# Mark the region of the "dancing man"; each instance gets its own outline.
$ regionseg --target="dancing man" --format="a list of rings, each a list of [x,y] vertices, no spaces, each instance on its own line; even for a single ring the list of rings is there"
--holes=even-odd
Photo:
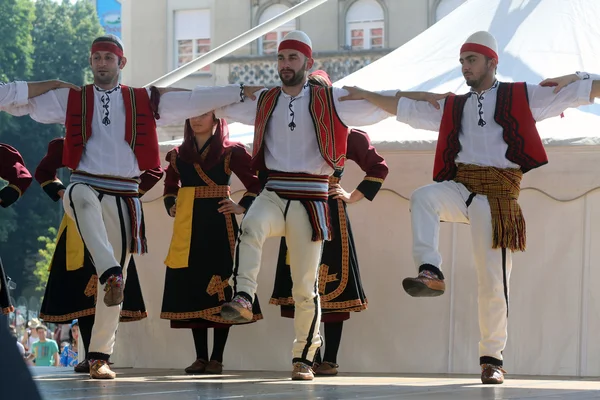
[[[336,170],[329,178],[329,195],[328,204],[331,215],[332,240],[324,242],[319,272],[319,290],[322,313],[321,320],[324,324],[325,350],[319,349],[313,367],[314,375],[331,376],[338,374],[337,356],[341,340],[344,321],[350,319],[350,312],[359,312],[367,308],[367,299],[361,281],[356,250],[346,204],[354,203],[364,198],[373,201],[389,171],[385,161],[371,144],[369,136],[364,132],[351,128],[348,138],[347,159],[355,162],[367,175],[354,191],[348,193],[340,185],[343,169]],[[281,317],[294,318],[294,303],[292,295],[292,282],[286,241],[283,237],[281,241],[274,287],[270,303],[281,306]],[[328,87],[332,84],[326,72],[320,70],[310,73],[308,80],[310,84]]]
[[[481,338],[479,344],[479,362],[482,368],[481,379],[484,384],[501,384],[504,380],[502,353],[506,345],[509,298],[509,284],[512,265],[512,252],[525,250],[525,222],[518,201],[522,174],[549,162],[535,123],[559,115],[567,108],[588,104],[600,94],[600,82],[590,79],[590,74],[580,73],[542,82],[542,85],[560,85],[556,89],[524,83],[504,83],[495,79],[499,60],[496,40],[489,32],[479,31],[470,36],[459,51],[462,73],[471,92],[463,95],[437,95],[421,92],[397,92],[396,97],[386,97],[357,88],[348,88],[351,94],[346,99],[365,99],[397,115],[397,119],[415,128],[439,131],[433,171],[435,183],[419,188],[412,194],[410,202],[413,238],[413,257],[419,272],[418,277],[403,280],[404,290],[412,297],[440,296],[445,290],[444,276],[441,270],[442,259],[438,249],[440,221],[470,224],[478,285],[479,322]],[[574,80],[578,82],[557,91]]]
[[[126,277],[126,268],[132,253],[142,254],[147,252],[139,198],[139,177],[142,171],[160,167],[157,124],[181,123],[189,117],[250,98],[258,88],[232,85],[212,88],[199,87],[191,91],[177,91],[166,93],[161,97],[158,89],[132,88],[120,84],[120,75],[127,62],[121,40],[112,34],[94,39],[90,53],[90,62],[95,84],[85,86],[79,90],[58,89],[24,102],[19,100],[14,106],[2,108],[13,115],[29,115],[38,122],[65,124],[66,130],[63,158],[64,165],[72,170],[71,183],[66,190],[63,202],[66,213],[74,220],[99,276],[97,288],[98,294],[104,300],[97,302],[89,356],[90,362],[90,377],[97,379],[115,379],[115,373],[108,367],[108,360],[113,350]]]
[[[229,106],[216,111],[217,116],[255,125],[252,168],[267,174],[265,187],[243,219],[237,246],[232,280],[236,295],[232,301],[222,307],[222,316],[228,320],[249,321],[253,317],[252,304],[255,297],[263,244],[268,237],[285,236],[289,251],[295,308],[294,324],[296,337],[293,347],[293,365],[292,380],[312,380],[314,375],[311,368],[315,352],[320,346],[319,324],[321,313],[318,291],[318,273],[323,241],[332,239],[328,204],[329,178],[335,170],[343,167],[345,160],[349,125],[368,125],[386,118],[390,115],[366,101],[341,103],[338,98],[347,94],[344,89],[308,85],[307,80],[308,72],[313,65],[311,40],[303,31],[292,31],[285,36],[278,48],[278,70],[282,85],[261,92],[258,101]]]
[[[88,356],[96,310],[98,276],[89,253],[86,249],[77,229],[76,223],[65,214],[58,229],[56,247],[53,255],[39,316],[46,322],[69,324],[74,319],[78,319],[78,326],[83,345],[79,350],[81,362],[74,366],[74,371],[80,373],[90,373]],[[56,138],[49,143],[47,153],[37,167],[34,176],[45,192],[54,202],[63,198],[66,188],[57,175],[57,170],[64,167],[63,160],[64,138]],[[120,322],[138,321],[147,317],[145,306],[134,259],[131,256],[127,269],[127,284],[124,290],[124,298],[120,313]],[[140,176],[139,192],[141,197],[159,181],[163,174],[161,166],[144,172]]]

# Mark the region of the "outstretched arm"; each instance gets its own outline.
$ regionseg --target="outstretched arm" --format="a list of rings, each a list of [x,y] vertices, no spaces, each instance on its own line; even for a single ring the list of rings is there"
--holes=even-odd
[[[419,129],[438,130],[442,118],[444,99],[452,93],[439,94],[426,92],[409,92],[397,91],[394,96],[387,96],[381,93],[367,91],[367,90],[355,87],[343,87],[349,93],[340,100],[354,102],[357,100],[363,100],[393,115],[396,115],[398,121],[406,123],[414,128]]]
[[[577,73],[544,80],[538,85],[528,85],[529,102],[532,113],[536,121],[540,121],[544,119],[559,115],[568,108],[573,108],[592,103],[596,97],[600,97],[600,76],[583,73]]]
[[[246,98],[255,99],[254,93],[262,87],[252,86],[228,85],[229,86],[211,87],[203,87],[199,86],[190,91],[177,89],[168,91],[164,90],[164,94],[161,94],[160,102],[158,108],[158,112],[161,118],[156,123],[160,125],[166,125],[185,122],[185,120],[228,105],[245,101]]]
[[[29,82],[27,83],[28,89],[28,98],[36,97],[55,89],[73,89],[79,91],[82,89],[79,86],[66,82],[58,80],[47,80],[49,81]]]
[[[31,82],[23,82],[23,81],[0,84],[0,107],[17,106],[22,106],[28,104],[28,99],[42,95],[53,89],[66,88],[70,89],[81,90],[78,86],[58,80],[47,80],[49,81]]]

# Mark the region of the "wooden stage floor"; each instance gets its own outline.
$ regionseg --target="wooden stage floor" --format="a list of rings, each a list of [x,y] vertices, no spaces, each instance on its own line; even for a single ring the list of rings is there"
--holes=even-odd
[[[153,369],[115,369],[119,377],[112,381],[91,380],[84,374],[74,374],[72,370],[52,368],[32,368],[35,379],[45,400],[138,399],[160,400],[241,399],[271,399],[276,400],[299,399],[305,400],[372,399],[444,400],[509,399],[570,399],[574,400],[600,399],[600,379],[595,378],[583,379],[573,378],[508,376],[504,385],[488,386],[481,385],[478,376],[462,375],[390,375],[342,374],[336,377],[320,377],[311,382],[292,382],[289,378],[289,373],[279,372],[246,371],[242,372],[229,371],[225,374],[217,377],[204,375],[188,376],[177,370]]]

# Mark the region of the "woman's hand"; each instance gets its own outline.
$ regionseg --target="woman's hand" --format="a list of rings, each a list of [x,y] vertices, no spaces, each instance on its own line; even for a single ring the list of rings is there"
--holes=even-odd
[[[247,210],[229,198],[219,201],[220,206],[217,211],[224,214],[228,215],[229,214],[235,214],[239,215],[244,213]]]

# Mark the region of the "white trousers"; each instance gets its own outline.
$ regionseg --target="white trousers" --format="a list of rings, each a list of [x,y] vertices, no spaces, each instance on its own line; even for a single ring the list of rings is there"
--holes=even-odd
[[[508,249],[492,249],[492,224],[490,208],[487,196],[471,194],[464,185],[453,181],[444,181],[419,188],[412,194],[410,203],[413,235],[413,256],[416,265],[430,264],[441,269],[442,260],[439,250],[439,233],[440,221],[449,222],[466,223],[471,225],[471,234],[475,264],[478,278],[478,294],[479,322],[481,339],[479,343],[480,362],[502,364],[502,353],[507,341],[508,300],[509,296],[509,282],[512,265],[512,252]]]
[[[130,251],[131,231],[130,217],[125,200],[106,194],[102,195],[88,185],[80,183],[74,183],[67,187],[63,201],[64,208],[67,215],[75,221],[85,245],[90,254],[99,278],[106,270],[121,265],[124,282],[126,281],[127,266],[131,255]],[[112,354],[120,316],[120,306],[107,307],[103,302],[105,285],[98,281],[95,320],[92,331],[89,349],[90,353]]]
[[[318,289],[318,272],[322,249],[322,242],[311,242],[312,230],[306,210],[300,202],[282,199],[273,191],[263,190],[250,207],[242,222],[237,246],[232,283],[237,292],[245,292],[254,298],[257,287],[257,279],[260,268],[263,244],[267,238],[285,236],[290,258],[291,272],[293,284],[292,295],[295,302],[295,312],[294,325],[296,337],[293,346],[293,360],[312,364],[316,350],[321,346],[319,328],[321,313]]]

